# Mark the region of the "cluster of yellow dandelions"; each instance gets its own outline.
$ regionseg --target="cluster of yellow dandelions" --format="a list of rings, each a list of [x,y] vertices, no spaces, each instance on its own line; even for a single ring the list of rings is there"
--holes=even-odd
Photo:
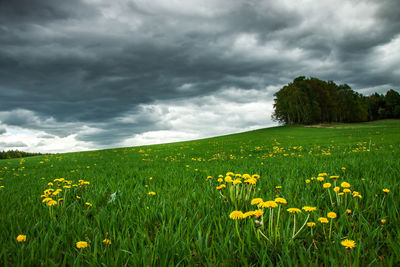
[[[330,200],[332,206],[337,205],[343,205],[347,207],[349,195],[356,199],[362,199],[362,195],[358,192],[354,190],[352,192],[351,187],[352,187],[347,181],[342,181],[339,186],[337,181],[340,176],[334,175],[329,176],[329,182],[327,173],[319,173],[317,177],[313,177],[310,179],[306,179],[306,183],[308,184],[312,181],[317,181],[322,183],[322,188],[327,190]],[[332,197],[331,188],[333,189],[334,193],[334,197]]]
[[[51,208],[52,206],[56,206],[64,202],[66,196],[68,191],[74,188],[78,188],[82,189],[85,186],[91,183],[82,179],[75,183],[71,180],[67,180],[63,178],[55,178],[52,182],[48,182],[47,185],[49,188],[43,191],[43,194],[41,195],[42,203],[44,203]],[[84,203],[88,206],[93,206],[88,202]],[[76,199],[81,199],[81,197],[76,194]],[[52,209],[50,209],[50,214],[52,214]]]
[[[155,194],[157,193],[153,191],[149,191],[148,194],[148,195],[153,196],[157,195]],[[147,184],[146,183],[145,188],[148,188],[150,186]],[[153,177],[151,177],[150,176],[149,181],[153,180]]]
[[[88,247],[88,242],[84,241],[79,241],[75,243],[76,248],[81,249]],[[21,234],[16,237],[17,242],[22,243],[22,242],[26,242],[26,235],[23,235]],[[106,238],[102,241],[104,245],[106,245],[107,246],[112,244],[111,240],[109,239],[108,238],[108,233],[106,233]]]
[[[261,176],[257,174],[249,175],[251,174],[241,174],[230,172],[226,172],[225,176],[221,174],[217,177],[218,186],[216,186],[216,191],[217,189],[224,200],[226,197],[223,193],[223,189],[228,189],[231,202],[237,206],[237,204],[250,199],[251,195],[255,193],[256,185]],[[206,181],[212,180],[212,176],[207,176]]]
[[[278,197],[273,200],[269,200],[265,201],[261,198],[255,198],[250,201],[251,205],[255,205],[259,208],[256,210],[245,212],[239,210],[235,210],[230,213],[229,218],[235,220],[250,218],[258,218],[253,224],[256,232],[264,237],[268,241],[272,242],[273,239],[277,240],[281,236],[279,232],[279,227],[281,211],[281,206],[288,203],[286,199],[281,197]],[[312,237],[314,234],[312,229],[316,226],[316,222],[309,222],[309,219],[312,212],[316,212],[318,208],[314,206],[304,206],[300,209],[295,207],[288,208],[285,210],[293,216],[293,221],[292,225],[293,229],[291,238],[293,239],[300,234],[306,225],[310,230]],[[326,214],[326,217],[319,217],[317,221],[322,225],[324,235],[326,236],[324,225],[330,223],[329,232],[327,238],[331,239],[333,220],[337,218],[337,213],[331,211]],[[304,220],[300,227],[296,227],[296,215],[304,212],[306,216]],[[346,211],[349,215],[352,211],[348,209]]]
[[[80,241],[76,242],[76,248],[81,249],[87,248],[88,246],[88,242],[84,241]],[[105,245],[108,246],[112,244],[111,240],[107,238],[106,238],[101,242]]]

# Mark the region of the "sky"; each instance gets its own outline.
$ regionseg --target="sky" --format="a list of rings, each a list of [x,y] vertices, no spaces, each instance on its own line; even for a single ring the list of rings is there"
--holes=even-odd
[[[376,92],[384,93],[389,89],[400,89],[400,9],[398,0],[282,0],[278,1],[228,0],[0,0],[0,150],[16,149],[31,152],[54,153],[143,145],[196,139],[257,129],[278,125],[271,118],[275,92],[299,76],[314,77],[339,84],[347,83],[355,90],[366,95]]]

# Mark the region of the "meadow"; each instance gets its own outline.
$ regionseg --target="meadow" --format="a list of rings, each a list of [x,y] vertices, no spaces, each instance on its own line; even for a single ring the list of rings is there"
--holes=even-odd
[[[50,155],[0,161],[0,265],[5,266],[146,266],[198,265],[205,266],[296,266],[301,265],[322,266],[395,266],[400,264],[400,216],[399,212],[400,148],[400,121],[395,119],[355,124],[333,124],[320,127],[283,126],[201,140],[149,146]]]

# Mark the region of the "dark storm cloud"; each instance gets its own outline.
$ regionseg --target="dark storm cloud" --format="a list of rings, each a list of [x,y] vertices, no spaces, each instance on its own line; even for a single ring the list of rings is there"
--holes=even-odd
[[[211,95],[228,87],[263,90],[268,86],[282,86],[300,74],[350,84],[354,89],[399,87],[400,77],[387,69],[389,65],[392,69],[400,68],[399,62],[378,60],[381,47],[389,44],[400,35],[400,19],[396,1],[317,1],[307,4],[290,1],[185,1],[181,3],[154,1],[94,1],[0,0],[0,113],[0,120],[3,124],[44,131],[52,135],[65,136],[78,132],[77,140],[108,144],[118,142],[134,134],[150,130],[171,129],[170,125],[160,119],[166,112],[150,112],[143,109],[143,104],[150,104],[156,101],[190,98]],[[136,119],[124,121],[123,116]],[[156,117],[146,117],[147,111]],[[85,125],[92,129],[86,131]]]

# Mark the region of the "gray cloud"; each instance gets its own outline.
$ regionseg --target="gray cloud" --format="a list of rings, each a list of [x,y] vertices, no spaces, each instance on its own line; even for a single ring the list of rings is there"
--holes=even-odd
[[[268,87],[276,90],[300,74],[347,84],[360,92],[367,93],[399,87],[400,60],[397,45],[400,38],[400,19],[396,0],[374,1],[317,1],[306,4],[301,1],[187,1],[177,4],[166,1],[79,1],[16,0],[0,2],[0,121],[6,125],[43,131],[54,136],[65,137],[76,133],[77,140],[103,145],[121,142],[133,135],[149,131],[172,130],[174,126],[161,118],[169,113],[165,110],[144,111],[143,107],[162,101],[196,100],[223,92],[227,88],[242,88],[251,95],[252,89],[263,93]],[[234,95],[228,95],[230,101],[240,103],[247,100]],[[267,91],[271,99],[274,91]]]
[[[12,148],[27,147],[27,145],[25,143],[18,141],[14,142],[0,142],[0,147]]]
[[[7,132],[8,131],[4,128],[0,127],[0,135],[1,135]]]

